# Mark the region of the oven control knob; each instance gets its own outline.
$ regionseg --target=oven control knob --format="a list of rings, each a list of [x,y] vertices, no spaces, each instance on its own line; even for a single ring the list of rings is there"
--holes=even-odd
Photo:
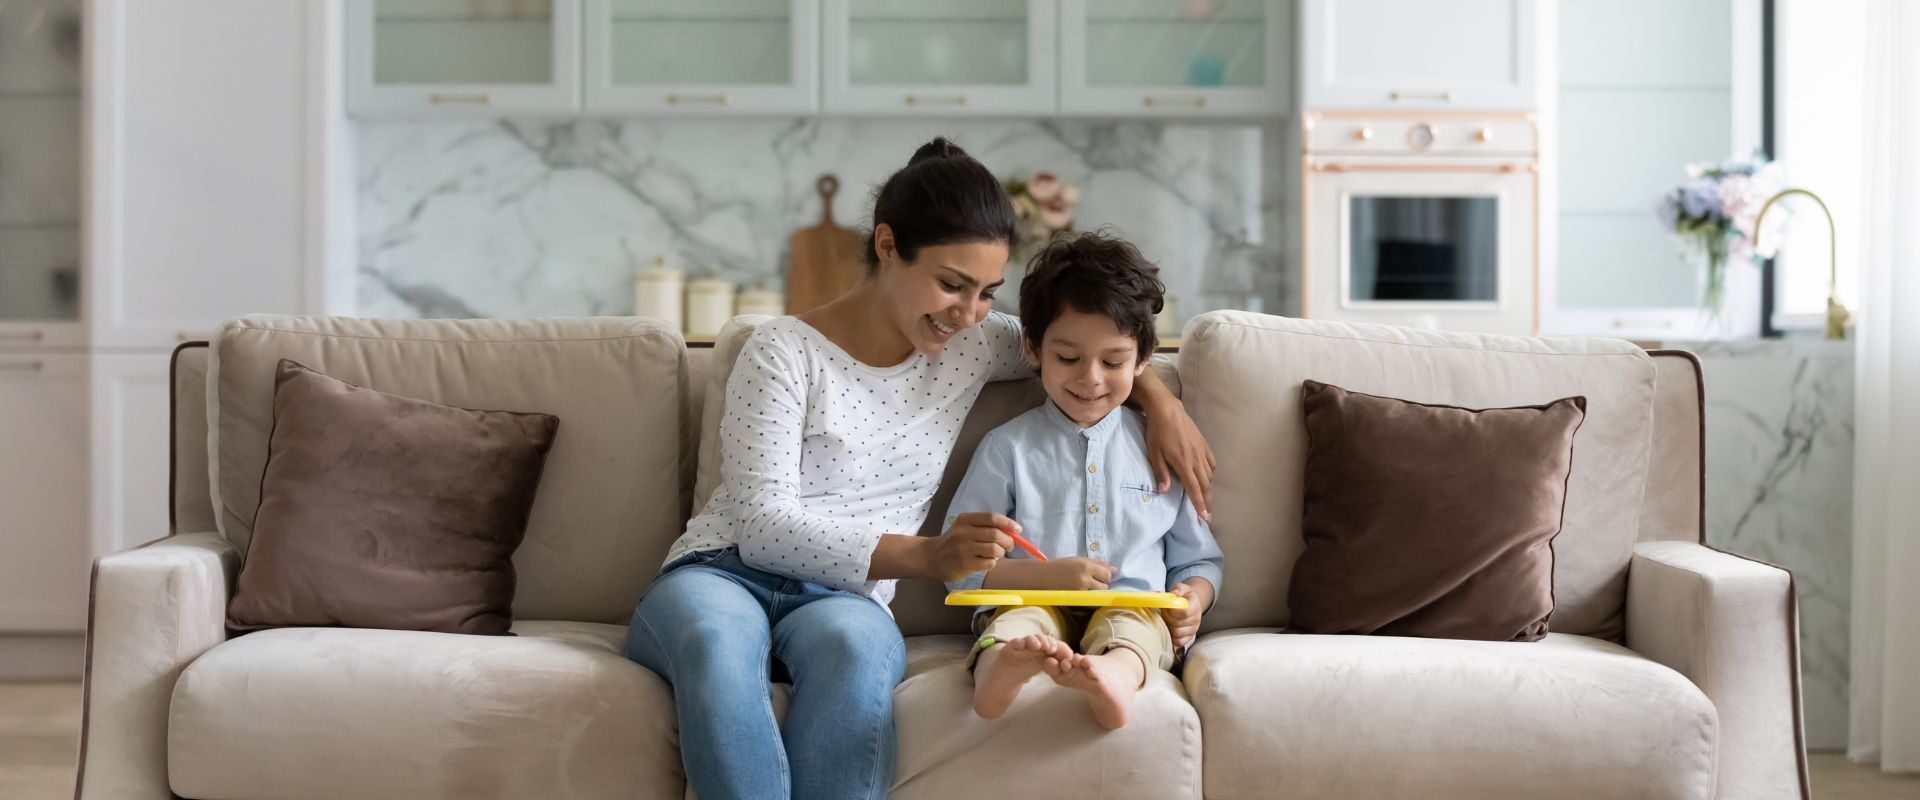
[[[1353,139],[1363,142],[1372,140],[1373,134],[1373,130],[1369,127],[1362,126],[1353,130]]]
[[[1434,126],[1428,123],[1419,123],[1410,128],[1407,135],[1409,145],[1416,150],[1426,150],[1434,143],[1436,136]]]
[[[1483,127],[1478,130],[1475,135],[1475,139],[1480,142],[1490,142],[1493,138],[1493,129],[1489,127]]]

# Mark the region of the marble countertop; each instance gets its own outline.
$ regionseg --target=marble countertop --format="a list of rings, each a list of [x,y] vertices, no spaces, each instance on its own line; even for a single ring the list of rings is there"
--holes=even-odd
[[[1688,340],[1671,340],[1647,343],[1649,349],[1678,349],[1692,352],[1704,358],[1743,357],[1800,358],[1851,358],[1854,351],[1854,342],[1850,340],[1833,341],[1816,338],[1790,338],[1784,339]]]

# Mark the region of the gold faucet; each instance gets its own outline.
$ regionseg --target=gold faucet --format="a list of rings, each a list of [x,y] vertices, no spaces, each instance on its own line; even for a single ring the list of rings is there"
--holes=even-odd
[[[1798,194],[1811,198],[1821,209],[1829,226],[1829,243],[1830,269],[1825,332],[1825,338],[1831,340],[1841,340],[1846,337],[1845,330],[1851,315],[1847,308],[1840,302],[1837,292],[1837,231],[1830,211],[1822,199],[1810,191],[1798,188],[1789,188],[1775,194],[1764,203],[1754,222],[1755,248],[1759,248],[1762,231],[1761,222],[1775,202],[1789,195]]]

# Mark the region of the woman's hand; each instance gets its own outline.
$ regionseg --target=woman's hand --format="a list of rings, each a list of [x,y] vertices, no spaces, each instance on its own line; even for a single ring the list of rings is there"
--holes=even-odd
[[[947,531],[929,541],[927,548],[927,564],[930,577],[944,581],[953,581],[975,573],[991,570],[1014,545],[1006,530],[1019,531],[1018,523],[1000,513],[972,512],[958,515]]]
[[[1168,490],[1170,477],[1178,479],[1200,517],[1211,524],[1211,481],[1216,464],[1214,455],[1206,440],[1178,400],[1168,403],[1161,403],[1147,410],[1148,419],[1146,428],[1149,462],[1153,471],[1158,490],[1164,492]]]

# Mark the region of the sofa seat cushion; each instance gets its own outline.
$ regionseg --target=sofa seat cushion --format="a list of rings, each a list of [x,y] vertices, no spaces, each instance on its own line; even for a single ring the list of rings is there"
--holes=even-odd
[[[1156,670],[1136,697],[1128,726],[1108,733],[1096,724],[1082,694],[1061,688],[1042,674],[1029,683],[1007,714],[995,721],[980,720],[971,709],[972,684],[964,663],[973,639],[959,634],[908,637],[906,677],[894,694],[898,750],[893,800],[1037,797],[1092,800],[1200,798],[1201,732],[1199,721],[1179,682],[1171,674]]]
[[[1710,701],[1682,675],[1615,644],[1561,633],[1530,643],[1424,639],[1377,636],[1322,636],[1243,629],[1204,636],[1190,653],[1183,679],[1205,731],[1205,795],[1212,800],[1343,797],[1499,800],[1503,798],[1661,799],[1713,797],[1719,719]]]
[[[168,767],[172,791],[184,797],[265,799],[477,797],[626,798],[679,795],[683,786],[671,692],[666,682],[622,657],[625,627],[587,622],[517,622],[512,638],[403,631],[291,627],[248,634],[221,644],[190,663],[175,686],[169,714]]]

